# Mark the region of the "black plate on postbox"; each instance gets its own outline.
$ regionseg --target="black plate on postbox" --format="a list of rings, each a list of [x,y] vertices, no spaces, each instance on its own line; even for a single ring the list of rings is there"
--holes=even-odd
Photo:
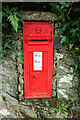
[[[60,36],[54,36],[54,47],[55,49],[59,49],[62,48],[61,38],[62,39]]]

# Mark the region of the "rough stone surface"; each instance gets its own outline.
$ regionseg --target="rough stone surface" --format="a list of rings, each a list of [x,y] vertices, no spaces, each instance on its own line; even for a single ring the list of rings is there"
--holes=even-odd
[[[74,76],[73,69],[71,66],[74,62],[74,60],[68,56],[70,55],[68,54],[65,46],[63,46],[63,48],[59,50],[55,50],[54,53],[54,69],[56,72],[56,74],[54,74],[53,79],[54,79],[53,86],[53,91],[54,95],[53,96],[57,93],[57,94],[56,98],[57,97],[60,99],[64,98],[67,99],[71,99],[75,98],[76,99],[74,95],[74,91],[70,89],[73,85],[74,85],[74,86],[78,84],[78,78]]]
[[[21,14],[22,20],[34,20],[43,21],[41,20],[45,21],[56,20],[58,20],[58,19],[55,13],[45,12],[31,11],[22,11]]]
[[[22,56],[22,41],[20,37],[17,41],[17,47],[18,51],[17,62],[17,67],[19,80],[18,90],[19,92],[19,100],[23,99],[23,95],[24,91],[23,88],[24,90],[23,86],[24,82],[23,70],[22,65],[23,65]]]
[[[19,101],[21,97],[22,99],[24,91],[23,88],[24,80],[23,72],[22,49],[22,40],[23,40],[21,31],[18,32],[15,34],[17,42],[17,65],[16,63],[16,59],[15,52],[16,54],[16,49],[15,47],[15,51],[11,56],[10,55],[11,59],[4,59],[3,62],[5,63],[0,64],[0,118],[25,118],[25,117],[29,119],[30,118],[38,118],[38,117],[42,119],[42,117],[55,119],[56,118],[63,118],[66,116],[63,114],[57,115],[55,111],[56,111],[56,109],[53,105],[53,99],[52,101],[52,105],[50,99],[44,100],[46,99],[40,99],[40,101],[39,101],[36,99],[31,100],[31,102],[27,100],[27,103],[23,102],[22,103],[18,101],[17,96],[18,98],[18,90],[19,92]],[[60,99],[64,98],[67,99],[72,98],[72,99],[76,98],[73,93],[75,92],[71,89],[68,89],[73,86],[78,85],[78,80],[77,76],[74,76],[73,69],[71,66],[74,62],[74,60],[69,57],[69,54],[67,50],[66,51],[66,46],[63,46],[62,49],[58,50],[54,50],[54,54],[53,77],[53,83],[52,92],[53,97],[56,97]],[[54,21],[58,20],[57,16],[53,13],[47,12],[27,11],[22,11],[24,12],[21,12],[22,19],[25,20],[44,21],[49,21],[54,20]],[[56,22],[55,27],[56,28],[54,32],[56,37],[59,33],[58,25]],[[36,104],[34,108],[34,103]],[[18,83],[18,79],[19,81],[19,86]],[[42,104],[44,102],[44,105]],[[40,102],[42,101],[42,103]]]
[[[34,118],[35,117],[36,119],[37,116],[35,112],[36,111],[34,111],[28,106],[26,106],[19,104],[18,100],[8,94],[4,92],[3,93],[0,97],[2,97],[3,101],[3,105],[2,109],[0,105],[0,118],[25,118],[25,117],[29,119],[30,118]]]
[[[16,68],[15,64],[16,63],[11,60],[11,59],[2,60],[4,61],[4,63],[0,65],[0,75],[2,78],[2,90],[15,97],[17,97],[18,93],[17,89],[18,85],[17,75],[18,77]]]
[[[23,77],[23,73],[21,73],[21,71],[24,72],[21,70],[22,65],[21,63],[17,64],[19,65],[18,69],[18,73],[17,74],[15,62],[10,59],[6,59],[3,64],[0,65],[0,79],[2,79],[2,82],[0,80],[0,118],[4,118],[2,117],[9,118],[25,118],[25,117],[29,119],[30,118],[37,118],[37,116],[43,116],[45,118],[62,118],[67,117],[63,114],[58,115],[55,113],[55,109],[57,109],[51,105],[53,107],[50,107],[50,101],[46,100],[44,100],[45,102],[45,104],[42,108],[42,104],[37,104],[37,100],[35,98],[34,103],[35,101],[36,105],[34,108],[32,101],[31,103],[29,102],[22,104],[16,99],[18,90],[21,92],[20,95],[21,98],[23,95],[23,82],[24,84]],[[73,71],[73,67],[72,69],[71,64],[66,64],[66,61],[68,61],[68,57],[70,62],[70,59],[68,54],[65,55],[66,50],[64,46],[61,51],[60,49],[60,52],[56,50],[54,52],[54,67],[53,72],[55,69],[55,72],[53,74],[54,79],[53,80],[53,96],[60,98],[60,99],[65,98],[65,99],[74,98],[73,92],[75,92],[69,88],[76,84],[77,86],[78,82],[77,76],[74,76]],[[19,85],[19,90],[17,87],[18,81],[17,76],[19,76],[19,80],[20,84]],[[3,91],[1,91],[2,89],[2,85],[3,83]],[[67,59],[64,58],[67,57]],[[73,61],[72,58],[71,61]],[[32,107],[30,106],[31,104],[32,106]],[[74,80],[75,78],[75,82]],[[76,100],[76,97],[75,98]],[[43,99],[42,100],[43,102]]]
[[[74,85],[74,86],[78,84],[78,80],[77,75],[75,78],[73,71],[72,65],[74,62],[75,61],[71,58],[70,57],[68,52],[66,46],[63,46],[62,48],[58,50],[54,50],[54,56],[53,60],[54,58],[53,71],[53,82],[52,86],[53,84],[52,91],[53,89],[52,93],[53,97],[56,97],[61,99],[63,98],[67,99],[71,98],[73,99],[74,97],[73,92],[70,88]],[[18,48],[19,46],[18,51],[18,68],[19,84],[19,88],[18,86],[19,90],[18,88],[19,92],[19,99],[22,99],[23,97],[23,88],[24,80],[22,64],[21,61],[22,63],[21,51],[22,53],[21,49],[22,51],[22,41],[20,38],[17,43]]]

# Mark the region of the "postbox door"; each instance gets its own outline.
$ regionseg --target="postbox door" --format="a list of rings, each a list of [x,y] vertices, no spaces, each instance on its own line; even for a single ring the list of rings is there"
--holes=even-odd
[[[47,74],[48,76],[47,72],[48,68],[47,69],[48,65],[48,57],[47,52],[29,52],[29,95],[35,95],[33,96],[38,95],[47,94]],[[45,57],[45,61],[44,59]]]
[[[26,22],[23,25],[23,35],[24,42],[23,40],[24,54],[24,86],[24,94],[26,99],[33,98],[50,98],[52,95],[52,74],[53,58],[53,24],[48,22],[28,22],[30,23]]]

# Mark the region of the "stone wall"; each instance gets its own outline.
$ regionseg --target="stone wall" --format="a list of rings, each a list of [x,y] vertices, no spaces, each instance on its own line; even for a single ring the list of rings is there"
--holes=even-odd
[[[28,116],[31,118],[37,118],[38,114],[39,114],[42,116],[41,112],[39,112],[41,109],[39,105],[37,107],[38,109],[39,110],[35,110],[33,106],[33,104],[32,107],[27,104],[29,103],[21,102],[20,102],[20,105],[18,99],[17,101],[18,97],[20,101],[23,100],[24,98],[24,74],[23,55],[23,41],[22,32],[20,31],[18,31],[16,35],[15,33],[16,39],[16,47],[14,51],[9,57],[12,57],[3,59],[3,63],[1,60],[0,63],[2,63],[0,66],[0,118],[15,118],[23,118]],[[53,51],[54,55],[53,60],[54,61],[53,66],[53,77],[52,96],[53,98],[55,97],[61,99],[75,99],[77,98],[74,93],[74,91],[69,87],[76,86],[78,83],[78,79],[73,72],[72,63],[73,65],[74,61],[70,56],[68,52],[67,48],[64,44],[62,48],[58,50],[54,49]],[[57,20],[54,14],[47,12],[49,13],[40,12],[42,13],[36,12],[27,12],[26,15],[25,19],[30,20],[34,18],[34,20],[45,20],[43,21],[50,20]],[[45,100],[45,99],[40,99],[40,100],[39,104],[43,105],[42,104],[42,101],[44,100],[47,106],[46,109],[44,106],[42,107],[49,111],[49,113],[46,112],[45,116],[47,117],[48,115],[48,118],[52,116],[53,119],[53,117],[58,118],[63,118],[63,116],[56,116],[55,113],[55,109],[53,105],[53,99],[52,100],[52,108],[48,108],[51,102],[50,101],[50,99],[49,99]],[[59,34],[58,25],[56,22],[55,26],[56,28],[54,32],[55,32],[55,36],[58,36]],[[45,109],[44,112],[42,111],[43,115],[45,113]],[[35,101],[37,101],[36,99],[32,99]],[[32,101],[31,100],[31,105],[32,103]],[[32,16],[31,17],[31,18],[28,17]],[[15,99],[16,97],[17,99]]]
[[[35,115],[36,119],[38,115],[36,114],[40,114],[41,116],[45,116],[45,118],[62,118],[66,115],[62,114],[60,115],[56,115],[54,104],[54,100],[56,99],[38,99],[26,100],[27,102],[19,102],[17,99],[15,99],[19,94],[19,99],[20,101],[23,99],[24,93],[24,78],[23,74],[24,70],[23,71],[22,46],[22,40],[20,37],[17,41],[17,45],[18,51],[15,51],[11,56],[11,60],[10,58],[3,59],[4,63],[0,64],[0,78],[1,80],[2,78],[2,83],[0,79],[0,82],[0,118],[15,118],[24,118],[28,116],[34,118]],[[60,99],[76,99],[76,97],[73,90],[69,89],[69,88],[73,86],[78,84],[78,80],[77,77],[74,76],[73,69],[71,66],[74,62],[74,60],[69,57],[69,54],[66,47],[64,45],[62,48],[58,50],[54,50],[54,55],[53,60],[54,58],[53,73],[53,85],[52,89],[53,95],[52,93],[53,98],[56,97]],[[17,52],[17,66],[16,63],[16,58],[15,53]],[[30,104],[34,104],[35,103],[38,105],[35,105],[35,110],[33,105],[30,106]],[[39,105],[43,106],[42,105],[43,102],[44,106],[42,107],[40,107]],[[28,104],[28,101],[30,101],[29,104]],[[2,88],[2,92],[1,90]],[[39,104],[37,104],[38,102]],[[46,104],[46,108],[45,106]]]
[[[71,58],[70,58],[69,54],[65,45],[60,49],[58,50],[54,49],[53,51],[54,53],[53,62],[54,60],[53,69],[53,90],[52,88],[53,93],[53,97],[56,97],[61,99],[63,98],[67,99],[72,98],[74,98],[74,91],[71,91],[73,90],[69,88],[78,84],[78,78],[76,77],[75,76],[73,72],[73,68],[71,66],[74,62],[75,61]],[[12,59],[7,61],[6,63],[6,59],[5,62],[4,62],[2,67],[0,66],[1,67],[0,76],[2,76],[3,90],[4,91],[9,94],[15,97],[18,97],[19,94],[19,100],[25,99],[24,98],[24,75],[23,58],[23,40],[22,33],[20,30],[16,35],[17,47],[15,51],[12,55],[11,57]],[[58,32],[55,28],[55,35],[56,37],[59,33],[59,29]],[[40,14],[41,16],[42,12],[41,14],[37,12],[37,13],[34,14],[32,11],[32,15],[37,16],[35,15]],[[31,16],[31,12],[30,12],[25,13],[29,16],[29,13]],[[17,51],[17,59],[15,58],[15,54]],[[51,20],[52,12],[49,17],[48,16],[48,20],[50,16],[50,18]],[[58,26],[57,22],[55,25],[56,29]],[[45,15],[43,19],[44,21],[45,19]],[[40,17],[39,19],[41,19],[41,17],[39,16]],[[46,12],[45,14],[47,15]],[[34,18],[35,20],[35,17],[33,17]],[[16,65],[15,63],[16,60]],[[26,19],[28,19],[27,17]],[[37,19],[39,18],[36,18]],[[55,19],[56,21],[56,18]]]
[[[27,20],[31,21],[29,20],[40,21],[53,21],[51,20],[55,21],[59,19],[58,18],[56,14],[55,13],[45,12],[41,11],[43,12],[33,11],[23,11],[19,14],[21,14],[21,19],[23,20]]]
[[[64,98],[65,99],[71,99],[75,98],[76,100],[74,93],[75,92],[71,89],[69,89],[73,86],[77,85],[78,83],[78,78],[76,77],[75,76],[73,72],[73,69],[72,64],[74,63],[74,59],[71,58],[69,53],[68,52],[67,48],[68,47],[64,46],[59,50],[54,50],[54,62],[53,77],[53,81],[54,79],[53,84],[53,96],[55,96],[60,99]]]
[[[18,52],[17,56],[18,54],[17,59],[17,63],[18,77],[18,82],[19,80],[18,84],[19,98],[19,100],[22,100],[24,95],[24,76],[23,63],[23,41],[20,39],[18,39],[17,42],[17,47],[18,51],[16,52]]]
[[[56,97],[60,99],[64,98],[65,99],[74,98],[76,99],[74,92],[70,87],[74,86],[78,84],[78,79],[73,72],[72,63],[73,65],[74,61],[70,56],[66,47],[67,46],[63,46],[61,49],[57,50],[55,49],[53,50],[54,54],[53,61],[54,61],[53,68],[53,88],[52,86],[53,97]],[[24,76],[23,61],[23,57],[22,52],[23,42],[21,38],[20,37],[17,41],[17,50],[18,48],[17,55],[17,67],[15,61],[16,61],[15,56],[15,54],[16,50],[11,56],[12,59],[10,59],[2,60],[5,62],[1,65],[0,66],[0,77],[2,80],[3,92],[7,92],[5,93],[9,94],[14,97],[18,97],[18,93],[19,95],[19,100],[22,100],[24,95]]]
[[[17,78],[18,76],[16,66],[14,61],[8,58],[7,59],[3,59],[3,62],[0,66],[0,76],[2,80],[2,85],[1,83],[2,87],[2,93],[5,92],[10,95],[17,98],[18,96],[18,88],[17,90],[18,82]]]
[[[71,66],[74,62],[74,60],[70,58],[69,54],[67,50],[66,46],[63,46],[62,48],[58,50],[54,49],[53,52],[54,52],[54,56],[53,61],[54,61],[53,68],[53,91],[52,89],[53,93],[53,97],[62,98],[68,99],[70,98],[74,98],[73,91],[69,88],[78,83],[78,79],[74,77],[73,68]],[[47,20],[49,21],[53,20],[57,22],[55,24],[54,27],[55,27],[54,36],[58,36],[59,35],[59,31],[57,21],[58,20],[57,16],[53,13],[42,12],[32,11],[28,11],[24,12],[24,10],[21,14],[22,16],[22,20],[28,20],[47,21]],[[22,52],[22,41],[23,37],[22,39],[18,39],[17,45],[18,47],[18,67],[19,83],[19,88],[18,86],[19,94],[19,99],[23,99],[24,93],[24,89],[23,91],[24,85],[23,86],[24,82],[23,70],[22,65],[23,67],[22,59],[20,51]]]

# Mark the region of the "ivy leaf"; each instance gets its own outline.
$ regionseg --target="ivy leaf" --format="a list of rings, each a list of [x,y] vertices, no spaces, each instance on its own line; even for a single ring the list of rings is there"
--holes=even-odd
[[[64,108],[66,108],[69,106],[67,105],[65,105]],[[66,109],[66,110],[67,110],[68,109]]]
[[[8,17],[8,16],[3,10],[2,12],[2,16],[5,17],[3,16]]]
[[[71,42],[69,45],[69,49],[71,50],[73,46],[73,44]]]
[[[65,115],[69,115],[67,114],[69,113],[64,111]]]
[[[61,42],[62,43],[66,42],[67,40],[66,36],[60,36],[62,37]]]
[[[73,105],[70,109],[70,111],[75,110],[76,109]]]
[[[4,46],[4,50],[6,48],[12,49],[13,47],[10,45],[9,44],[7,41]]]
[[[44,5],[43,8],[46,8],[46,5]]]
[[[79,48],[75,48],[76,51],[79,51]]]

